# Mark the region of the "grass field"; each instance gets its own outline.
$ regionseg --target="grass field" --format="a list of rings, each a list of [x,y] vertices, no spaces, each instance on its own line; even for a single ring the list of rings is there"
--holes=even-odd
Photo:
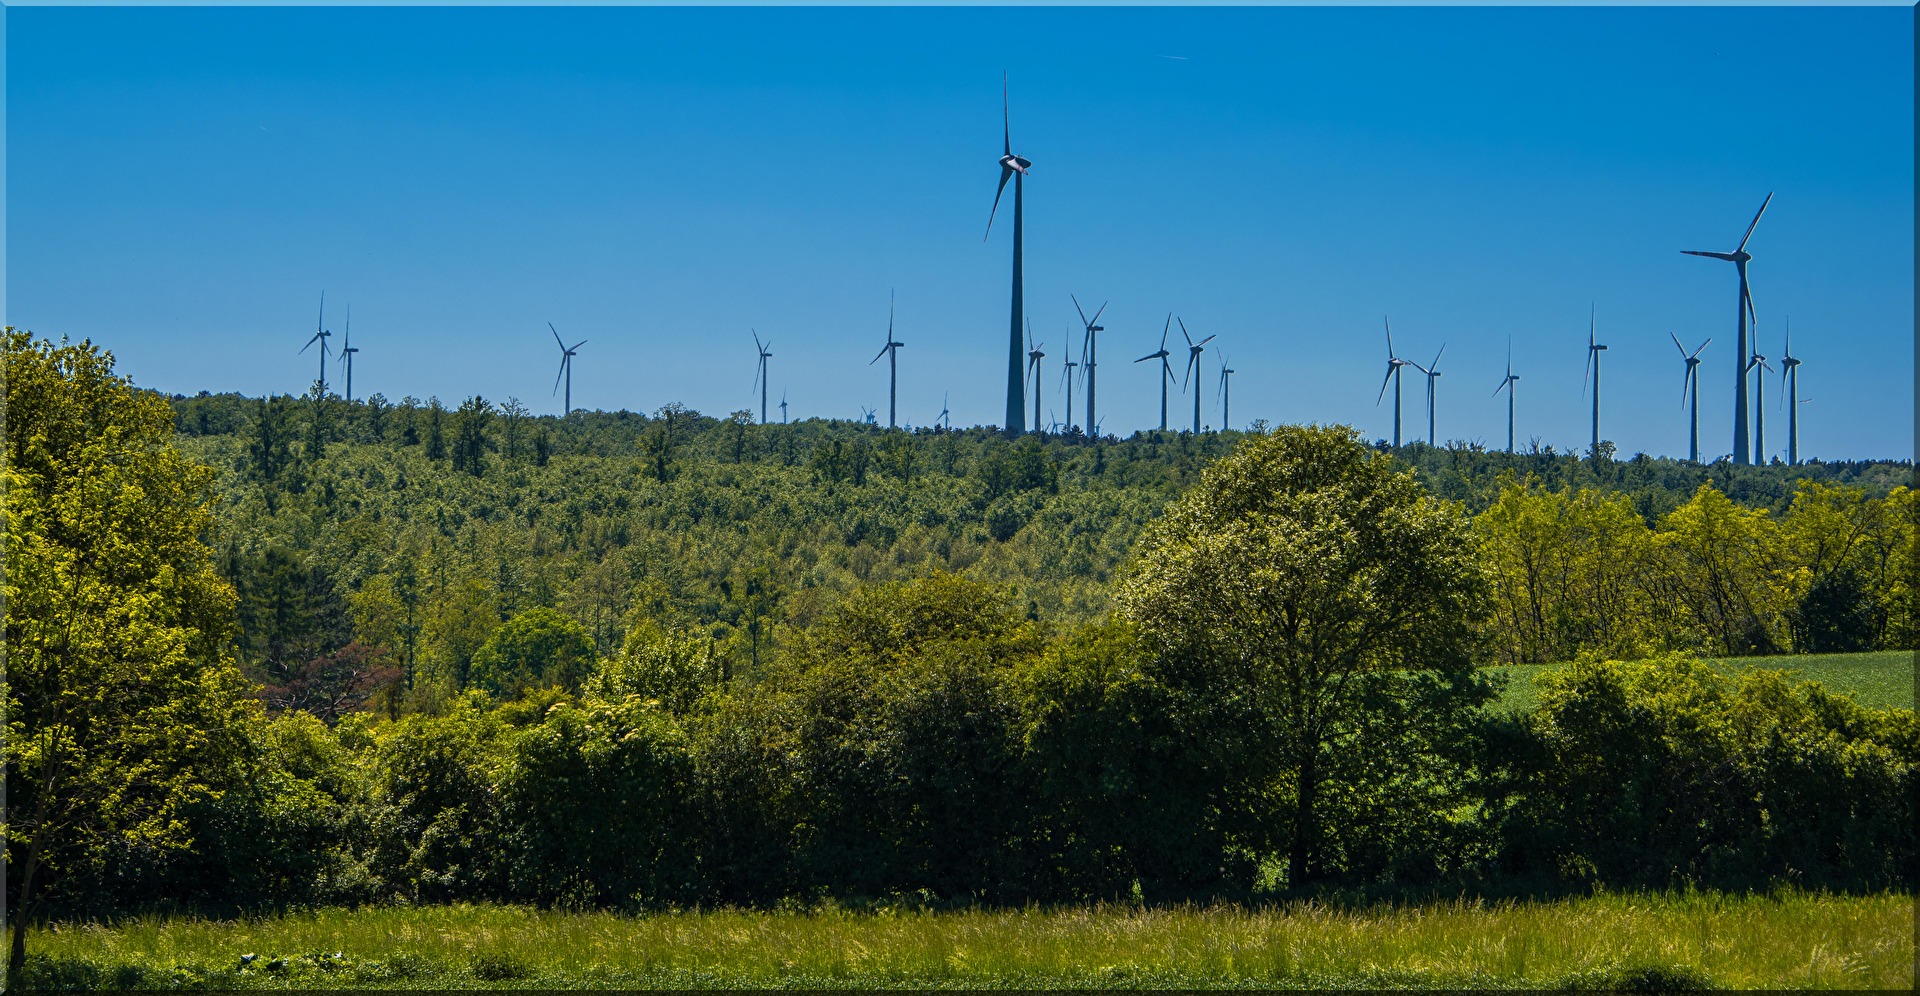
[[[488,906],[330,910],[255,920],[141,919],[114,925],[59,925],[36,935],[26,986],[318,988],[1286,988],[1379,987],[1606,988],[1689,985],[1721,988],[1913,988],[1915,900],[1908,895],[1853,897],[1801,894],[1738,897],[1691,893],[1614,895],[1547,902],[1434,904],[1346,911],[1317,906],[1142,909],[1129,907],[943,912],[686,912],[637,917]]]
[[[1714,659],[1709,661],[1729,675],[1749,666],[1785,670],[1794,681],[1818,681],[1831,691],[1851,693],[1861,704],[1878,708],[1915,708],[1915,655],[1911,650],[1846,654],[1800,655]],[[1503,708],[1525,711],[1535,704],[1534,676],[1556,665],[1508,665],[1488,669],[1508,676],[1508,683],[1499,704]]]

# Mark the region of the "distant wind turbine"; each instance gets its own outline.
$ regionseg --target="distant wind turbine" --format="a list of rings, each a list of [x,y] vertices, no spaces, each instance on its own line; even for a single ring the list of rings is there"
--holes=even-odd
[[[1168,414],[1167,386],[1173,379],[1167,358],[1171,355],[1165,346],[1173,320],[1173,315],[1169,312],[1159,350],[1137,359],[1136,363],[1157,359],[1161,370],[1160,381],[1160,391],[1161,397],[1159,430],[1166,431]]]
[[[1084,334],[1082,352],[1083,375],[1086,382],[1086,424],[1090,434],[1096,423],[1096,400],[1097,334],[1105,329],[1097,323],[1107,304],[1103,302],[1091,320],[1087,318],[1076,297],[1070,295],[1084,326]]]
[[[1797,434],[1797,412],[1800,401],[1797,391],[1797,366],[1802,362],[1791,354],[1790,318],[1787,323],[1786,343],[1782,359],[1782,396],[1791,395],[1791,403],[1788,408],[1789,426],[1788,455],[1788,465],[1798,465]]]
[[[1593,386],[1591,452],[1597,456],[1600,437],[1599,425],[1600,403],[1600,353],[1608,349],[1607,345],[1598,345],[1595,341],[1595,324],[1597,313],[1597,306],[1590,314],[1590,331],[1587,349],[1587,363],[1586,370],[1583,374],[1583,394],[1586,387],[1587,378],[1590,373]]]
[[[1000,160],[1001,174],[984,241],[990,234],[992,221],[1009,179],[1014,180],[1015,190],[1010,338],[1005,431],[1011,434],[1024,432],[1023,382],[1020,358],[1020,340],[1024,315],[1023,259],[1023,181],[1033,163],[1012,153],[1010,137],[1010,109],[1006,76],[1003,71],[1003,111],[1004,151]]]
[[[1710,251],[1683,250],[1683,253],[1733,262],[1736,266],[1739,285],[1739,295],[1736,302],[1736,322],[1737,336],[1735,345],[1736,379],[1733,463],[1746,465],[1749,461],[1747,418],[1748,401],[1745,377],[1749,352],[1748,323],[1753,314],[1746,264],[1753,258],[1744,250],[1773,195],[1770,191],[1736,249],[1730,253]]]
[[[783,395],[779,407],[782,412],[782,420],[783,424],[788,423],[788,403],[786,393],[783,389]]]
[[[1189,360],[1182,381],[1183,394],[1188,379],[1200,371],[1200,358],[1206,344],[1216,338],[1217,334],[1210,335],[1196,343],[1192,339],[1182,320],[1178,320],[1184,336],[1189,344]],[[1194,383],[1194,432],[1197,436],[1201,431],[1201,382],[1196,379]]]
[[[1391,338],[1390,323],[1384,315],[1383,320],[1389,353],[1387,371],[1376,400],[1376,407],[1380,404],[1388,384],[1392,384],[1396,397],[1394,409],[1393,430],[1393,447],[1397,449],[1401,446],[1402,402],[1401,379],[1402,368],[1414,364],[1397,356]]]
[[[1423,367],[1417,364],[1411,364],[1426,376],[1426,404],[1429,421],[1429,447],[1436,445],[1435,420],[1435,399],[1437,378],[1441,375],[1437,368],[1437,362],[1446,347],[1444,343],[1429,366]]]
[[[1697,370],[1700,363],[1699,355],[1711,341],[1710,337],[1691,353],[1687,353],[1676,334],[1669,333],[1685,364],[1683,379],[1683,405],[1690,406],[1689,423],[1689,462],[1698,463],[1698,379]]]
[[[1081,365],[1072,359],[1069,351],[1069,359],[1063,363],[1062,384],[1066,392],[1066,409],[1068,413],[1068,432],[1072,428],[1071,424],[1073,405],[1073,382],[1075,369]]]
[[[890,291],[889,323],[886,342],[881,351],[869,362],[871,366],[884,356],[889,358],[890,371],[889,384],[889,428],[896,428],[897,402],[897,350],[905,344],[894,339],[894,302]]]
[[[1223,413],[1222,426],[1223,430],[1231,428],[1230,413],[1230,376],[1237,372],[1229,366],[1228,359],[1223,352],[1221,359],[1222,364],[1219,387],[1221,394]]]
[[[1502,381],[1493,393],[1496,397],[1504,389],[1509,395],[1508,403],[1507,450],[1510,454],[1514,452],[1514,402],[1515,384],[1521,377],[1512,373],[1511,354],[1511,341],[1509,338],[1506,374]]]
[[[1768,357],[1756,351],[1751,357],[1748,366],[1754,373],[1754,393],[1756,400],[1753,406],[1754,415],[1753,464],[1764,465],[1767,461],[1764,443],[1764,378],[1766,373],[1772,372],[1772,368],[1767,362]],[[1757,330],[1754,345],[1758,347]]]
[[[350,331],[350,304],[346,313],[343,348],[340,352],[340,361],[345,366],[346,384],[346,401],[351,402],[353,397],[352,386],[352,371],[353,355],[361,350],[357,347],[351,346]]]
[[[948,394],[943,391],[943,407],[942,412],[938,415],[934,421],[935,425],[950,429],[950,410],[948,404]]]
[[[757,338],[757,330],[749,329],[756,344],[757,360],[757,369],[755,380],[760,392],[761,423],[766,425],[768,409],[767,401],[768,387],[767,379],[768,367],[768,359],[773,355],[770,351],[770,340],[764,343]],[[784,394],[783,396],[783,416],[784,414]]]
[[[571,347],[566,346],[551,323],[549,323],[550,330],[563,353],[556,381],[555,390],[559,389],[564,378],[565,394],[563,404],[563,417],[570,415],[571,361],[579,348],[588,340],[582,340]]]
[[[328,350],[327,338],[331,335],[330,331],[324,329],[324,290],[321,296],[320,310],[316,325],[316,331],[299,352],[303,353],[317,342],[320,346],[319,357],[319,376],[318,381],[321,394],[325,394],[325,366]]]
[[[1034,426],[1036,432],[1042,431],[1040,418],[1041,402],[1041,392],[1040,373],[1041,361],[1045,355],[1041,347],[1034,344],[1029,323],[1027,335],[1028,349],[1028,377],[1033,384]]]

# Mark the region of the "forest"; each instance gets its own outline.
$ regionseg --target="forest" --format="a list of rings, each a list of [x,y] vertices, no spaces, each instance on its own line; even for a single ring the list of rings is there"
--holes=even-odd
[[[990,429],[898,431],[822,420],[766,425],[682,409],[534,417],[521,402],[154,395],[113,374],[110,353],[7,331],[8,885],[16,961],[34,917],[480,900],[623,909],[878,900],[987,905],[1098,900],[1156,903],[1312,892],[1529,894],[1632,887],[1912,889],[1919,729],[1911,709],[1877,709],[1765,668],[1730,677],[1702,658],[1915,648],[1920,514],[1908,461],[1742,466],[1470,446],[1386,448],[1340,426],[1257,426],[1250,433],[1004,436]],[[1501,710],[1488,664],[1556,664],[1531,710]]]

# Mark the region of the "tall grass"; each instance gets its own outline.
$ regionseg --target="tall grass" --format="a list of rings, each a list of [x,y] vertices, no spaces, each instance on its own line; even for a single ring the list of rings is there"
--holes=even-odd
[[[1686,982],[1745,988],[1913,988],[1915,900],[1906,894],[1853,897],[1793,893],[1743,897],[1692,893],[1616,895],[1542,902],[1460,902],[1345,910],[1318,905],[1145,908],[1122,906],[1052,909],[854,912],[836,909],[778,913],[723,910],[632,916],[477,906],[328,910],[236,922],[150,918],[105,925],[64,924],[39,934],[32,981],[134,986],[411,987],[484,986],[739,988],[806,987],[1050,988],[1423,986],[1528,988]],[[241,970],[244,954],[260,956]]]

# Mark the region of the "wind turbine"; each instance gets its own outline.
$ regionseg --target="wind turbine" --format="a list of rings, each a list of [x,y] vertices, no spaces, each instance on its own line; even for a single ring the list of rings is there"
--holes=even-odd
[[[1011,315],[1006,416],[1006,431],[1011,434],[1024,432],[1024,414],[1023,383],[1020,358],[1020,337],[1024,317],[1023,284],[1023,182],[1032,164],[1029,160],[1012,153],[1010,137],[1010,106],[1008,98],[1006,75],[1003,71],[1003,107],[1004,151],[999,161],[1001,168],[999,184],[983,243],[990,234],[991,225],[1005,187],[1011,178],[1015,185]]]
[[[1689,462],[1698,463],[1698,378],[1697,369],[1701,361],[1698,356],[1710,342],[1710,337],[1691,353],[1687,352],[1675,334],[1669,333],[1685,363],[1685,371],[1683,377],[1683,404],[1690,404],[1689,429]]]
[[[321,296],[320,310],[316,325],[316,332],[299,351],[303,353],[317,342],[320,346],[319,361],[319,383],[322,396],[325,392],[325,365],[328,349],[327,338],[331,335],[330,331],[324,329],[324,290]]]
[[[1390,322],[1383,316],[1389,355],[1387,372],[1376,400],[1378,406],[1389,383],[1393,385],[1395,394],[1393,447],[1397,449],[1401,446],[1401,413],[1402,409],[1401,374],[1402,368],[1414,364],[1397,356],[1391,341]]]
[[[1782,389],[1783,397],[1790,394],[1792,402],[1788,409],[1789,420],[1788,465],[1797,465],[1797,411],[1800,401],[1797,391],[1797,367],[1801,361],[1791,355],[1790,318],[1787,323],[1786,345],[1782,359]]]
[[[1764,441],[1764,377],[1767,372],[1772,372],[1772,368],[1767,362],[1767,357],[1756,351],[1749,360],[1748,368],[1754,371],[1754,393],[1757,400],[1753,407],[1754,415],[1753,464],[1764,464],[1766,460]],[[1756,333],[1754,346],[1758,346]]]
[[[894,339],[894,307],[892,295],[890,291],[889,324],[886,343],[878,354],[869,362],[871,366],[883,356],[888,357],[890,366],[889,399],[889,428],[896,428],[897,398],[897,349],[905,345]]]
[[[1076,299],[1070,294],[1085,329],[1082,352],[1083,372],[1087,385],[1086,407],[1087,411],[1086,424],[1090,433],[1096,422],[1095,406],[1096,400],[1097,334],[1105,329],[1097,323],[1107,304],[1103,303],[1092,318],[1088,319]]]
[[[1196,343],[1191,338],[1184,326],[1184,322],[1180,319],[1179,324],[1189,344],[1189,361],[1182,380],[1182,388],[1184,392],[1188,378],[1199,371],[1200,358],[1206,343],[1217,337],[1217,334],[1210,335]],[[1197,379],[1194,384],[1194,432],[1197,436],[1201,430],[1201,390]]]
[[[1071,423],[1073,404],[1072,394],[1073,386],[1073,372],[1080,364],[1069,358],[1063,365],[1062,383],[1066,392],[1066,409],[1068,413],[1068,422]],[[1072,427],[1070,423],[1066,428],[1070,431]]]
[[[757,338],[757,330],[750,329],[756,345],[757,357],[757,369],[755,381],[760,390],[761,412],[761,423],[766,425],[768,408],[767,401],[768,382],[767,384],[768,359],[773,355],[770,351],[770,340],[764,343]],[[785,397],[783,393],[782,409],[784,418]]]
[[[1159,359],[1162,372],[1160,380],[1161,400],[1160,409],[1161,413],[1159,429],[1164,432],[1167,428],[1167,385],[1172,379],[1170,364],[1166,361],[1170,354],[1166,347],[1166,342],[1173,320],[1173,315],[1169,313],[1159,350],[1137,359],[1136,363],[1154,359]]]
[[[943,391],[943,411],[934,419],[934,423],[950,430],[950,412],[948,404],[948,394]]]
[[[1502,381],[1493,393],[1496,397],[1503,389],[1509,394],[1508,415],[1508,443],[1507,450],[1510,454],[1514,452],[1514,394],[1517,389],[1513,386],[1521,377],[1512,373],[1511,358],[1511,341],[1509,338],[1506,374]]]
[[[1587,349],[1587,363],[1586,370],[1583,374],[1583,394],[1586,387],[1587,377],[1590,373],[1593,386],[1591,452],[1597,455],[1600,438],[1599,430],[1600,394],[1600,352],[1608,349],[1607,345],[1597,345],[1595,341],[1595,323],[1597,315],[1597,307],[1590,314],[1590,331]]]
[[[563,418],[570,414],[571,362],[577,351],[588,340],[583,340],[571,347],[567,347],[557,334],[557,330],[549,323],[550,329],[562,351],[562,359],[556,379],[555,389],[558,390],[564,377],[566,391],[563,406]]]
[[[1230,428],[1230,376],[1237,372],[1228,365],[1228,360],[1223,352],[1221,374],[1219,383],[1223,409],[1222,430]]]
[[[779,407],[782,412],[782,417],[783,424],[788,422],[788,403],[785,390],[781,401]]]
[[[1040,411],[1041,403],[1040,376],[1040,362],[1045,355],[1041,348],[1034,345],[1029,324],[1027,338],[1028,348],[1028,375],[1033,384],[1034,426],[1036,432],[1041,431]]]
[[[344,364],[346,371],[346,400],[351,403],[352,397],[352,356],[359,351],[359,347],[352,347],[350,337],[350,304],[347,309],[343,349],[340,352],[340,361]]]
[[[1749,461],[1747,419],[1748,402],[1745,376],[1747,359],[1749,352],[1747,330],[1753,312],[1746,266],[1751,258],[1744,248],[1774,195],[1770,191],[1737,248],[1731,253],[1708,251],[1683,250],[1683,253],[1730,261],[1736,265],[1739,284],[1739,296],[1736,303],[1736,379],[1733,463],[1746,465]]]
[[[1416,363],[1412,365],[1427,377],[1426,388],[1427,410],[1429,418],[1429,447],[1436,445],[1435,422],[1435,396],[1437,378],[1442,374],[1437,369],[1437,362],[1446,347],[1444,343],[1429,366],[1422,367]]]

